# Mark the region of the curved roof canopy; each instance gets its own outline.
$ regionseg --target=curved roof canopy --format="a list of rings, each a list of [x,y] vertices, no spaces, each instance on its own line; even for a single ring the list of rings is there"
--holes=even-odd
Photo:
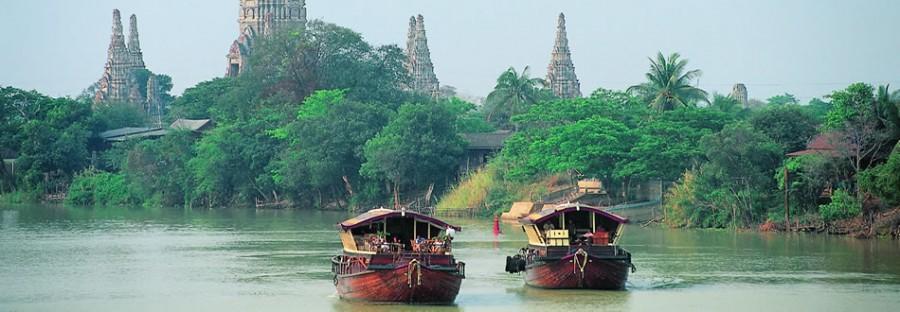
[[[427,222],[443,228],[447,228],[451,227],[457,231],[462,231],[461,227],[452,225],[436,218],[415,212],[402,210],[375,209],[340,223],[339,227],[344,230],[348,230],[365,226],[388,219],[399,218],[414,218],[424,222]]]
[[[539,224],[557,216],[571,212],[578,211],[587,211],[593,213],[599,217],[621,224],[625,224],[629,222],[628,219],[608,212],[600,208],[578,203],[571,203],[560,205],[552,209],[546,209],[539,212],[533,213],[519,220],[523,224]]]

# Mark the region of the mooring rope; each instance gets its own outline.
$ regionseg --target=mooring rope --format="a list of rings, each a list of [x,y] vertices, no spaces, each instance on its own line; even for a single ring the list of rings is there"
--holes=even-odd
[[[578,273],[579,271],[583,279],[585,268],[589,260],[589,256],[587,252],[583,249],[579,249],[575,254],[573,258],[573,273]],[[581,260],[579,260],[579,256],[582,256]]]
[[[422,274],[420,262],[416,259],[414,259],[409,262],[408,267],[407,275],[409,288],[414,288],[413,279],[413,272],[416,271],[417,273],[417,280],[415,285],[420,286],[421,284]]]

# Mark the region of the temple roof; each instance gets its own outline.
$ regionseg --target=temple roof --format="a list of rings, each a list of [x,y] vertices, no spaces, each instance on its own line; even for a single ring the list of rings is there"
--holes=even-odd
[[[174,130],[185,130],[189,131],[198,132],[203,131],[211,125],[211,120],[209,119],[196,120],[186,119],[178,119],[170,125],[170,128]]]
[[[507,138],[508,138],[512,135],[512,131],[495,131],[497,132],[485,133],[467,133],[462,135],[469,144],[466,149],[473,150],[498,150],[502,148]]]

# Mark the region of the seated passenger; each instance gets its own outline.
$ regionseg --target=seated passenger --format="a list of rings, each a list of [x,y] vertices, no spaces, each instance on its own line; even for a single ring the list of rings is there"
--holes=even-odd
[[[608,232],[602,226],[598,226],[596,230],[597,231],[593,233],[593,244],[596,245],[603,245],[601,246],[609,245],[609,240],[610,236]]]

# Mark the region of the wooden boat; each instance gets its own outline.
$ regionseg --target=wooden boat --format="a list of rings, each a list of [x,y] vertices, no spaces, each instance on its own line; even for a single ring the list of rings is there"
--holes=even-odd
[[[561,205],[532,214],[519,220],[528,239],[528,246],[522,249],[519,254],[507,258],[506,272],[512,273],[524,272],[525,284],[535,287],[554,289],[581,289],[624,290],[630,272],[634,271],[630,253],[617,245],[628,220],[624,218],[595,207],[575,203]]]
[[[465,263],[456,261],[452,253],[452,235],[461,228],[423,214],[402,210],[375,209],[339,224],[340,237],[343,245],[343,253],[332,258],[332,270],[338,294],[343,299],[383,302],[429,304],[452,304],[456,298],[465,275]]]

